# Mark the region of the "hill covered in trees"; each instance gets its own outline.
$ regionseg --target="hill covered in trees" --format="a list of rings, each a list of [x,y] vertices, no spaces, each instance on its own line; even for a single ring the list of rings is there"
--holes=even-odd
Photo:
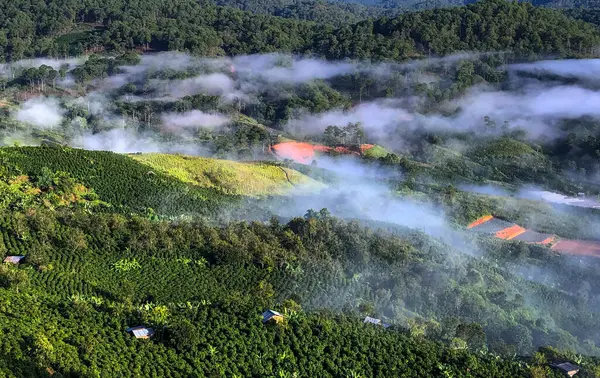
[[[1,59],[14,61],[33,56],[72,56],[95,50],[119,51],[138,47],[156,50],[179,50],[207,56],[244,54],[275,51],[317,55],[333,59],[352,58],[380,60],[400,60],[420,55],[437,54],[443,55],[460,50],[513,50],[519,54],[590,54],[598,43],[598,31],[593,27],[571,19],[555,11],[499,0],[486,1],[463,7],[404,14],[391,18],[387,17],[340,26],[288,19],[267,15],[261,15],[189,0],[173,0],[169,2],[144,2],[144,7],[116,1],[100,5],[89,3],[66,3],[57,0],[34,9],[18,1],[8,1],[0,16],[0,29],[5,37],[0,42]]]
[[[591,200],[600,194],[596,63],[594,59],[534,61],[541,58],[585,58],[597,56],[600,38],[593,12],[575,14],[536,7],[530,4],[488,0],[460,7],[401,13],[353,4],[275,1],[251,2],[173,0],[156,2],[46,0],[40,3],[5,1],[0,16],[0,136],[0,257],[25,256],[20,264],[0,264],[0,371],[9,376],[183,376],[238,377],[510,376],[561,377],[549,364],[568,360],[581,366],[580,377],[600,376],[599,258],[558,253],[547,247],[465,231],[467,224],[487,214],[566,239],[599,240],[600,210],[562,205],[527,198],[526,192],[537,187]],[[328,153],[300,158],[306,165],[278,157],[275,146],[292,142]],[[135,339],[126,329],[142,324],[156,331],[149,340]],[[282,312],[283,323],[263,324],[261,315],[267,308]],[[389,328],[362,321],[366,316],[378,318]]]
[[[206,220],[167,220],[174,207],[156,206],[155,213],[142,206],[120,210],[119,204],[152,203],[148,184],[158,188],[172,180],[160,174],[135,176],[140,163],[125,155],[50,147],[32,148],[3,148],[2,193],[37,193],[28,203],[19,198],[2,204],[1,255],[20,254],[27,256],[20,266],[2,265],[0,294],[4,303],[1,314],[5,328],[1,368],[9,376],[86,375],[145,375],[286,376],[395,376],[399,374],[495,376],[561,376],[546,364],[569,359],[582,366],[581,376],[594,376],[598,370],[597,360],[547,348],[536,351],[539,346],[552,345],[559,349],[595,354],[594,340],[598,326],[593,319],[596,284],[581,293],[572,292],[579,281],[594,282],[596,260],[588,261],[589,267],[583,270],[568,256],[556,257],[539,247],[481,239],[479,257],[466,255],[427,234],[391,224],[342,221],[324,210],[286,221],[214,224],[217,214],[228,209],[222,202]],[[521,277],[518,268],[528,266],[560,271],[560,289]],[[135,340],[125,329],[140,324],[153,327],[157,332],[150,340]],[[286,320],[283,325],[262,325],[260,314],[269,307],[282,312]],[[194,184],[179,201],[192,210],[197,188]],[[393,327],[385,328],[361,322],[366,315],[382,318]],[[78,202],[63,202],[76,190],[82,193]],[[130,192],[120,189],[119,181],[129,177]],[[496,266],[492,257],[504,260],[503,267]],[[525,360],[513,354],[534,356]]]

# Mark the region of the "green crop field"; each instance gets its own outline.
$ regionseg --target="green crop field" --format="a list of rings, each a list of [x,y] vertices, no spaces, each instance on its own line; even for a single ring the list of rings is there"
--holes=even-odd
[[[40,175],[44,166],[53,171],[66,172],[79,182],[94,189],[101,200],[111,204],[115,209],[125,211],[143,211],[150,207],[164,215],[197,214],[214,214],[221,206],[241,200],[238,196],[226,195],[220,190],[195,186],[160,172],[155,172],[149,167],[125,155],[99,151],[88,151],[77,149],[57,147],[9,147],[0,149],[0,160],[4,166],[15,173],[33,176]]]

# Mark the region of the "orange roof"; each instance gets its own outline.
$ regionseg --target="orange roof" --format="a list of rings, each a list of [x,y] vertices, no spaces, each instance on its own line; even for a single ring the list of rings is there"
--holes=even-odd
[[[514,226],[506,228],[495,233],[495,236],[501,239],[508,240],[512,239],[517,236],[527,231],[526,229],[518,225],[514,225]]]
[[[571,254],[578,255],[584,255],[591,256],[600,257],[600,242],[596,241],[574,240],[560,240],[550,248],[558,252]]]
[[[467,226],[467,229],[469,229],[480,225],[494,218],[492,215],[487,215],[478,219]]]

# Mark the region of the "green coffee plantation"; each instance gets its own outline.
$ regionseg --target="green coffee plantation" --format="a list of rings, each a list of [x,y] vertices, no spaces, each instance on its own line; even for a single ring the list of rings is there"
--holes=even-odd
[[[444,340],[456,340],[456,328],[417,322],[408,331],[400,322],[407,317],[407,310],[401,314],[388,307],[393,300],[384,290],[391,280],[382,273],[370,275],[364,264],[373,264],[373,270],[383,269],[386,261],[399,261],[398,271],[387,271],[393,276],[422,274],[416,282],[416,277],[400,279],[395,285],[426,285],[427,273],[418,269],[439,269],[451,263],[441,250],[423,240],[375,233],[355,224],[341,223],[334,218],[294,220],[288,224],[237,223],[217,228],[201,222],[168,223],[115,214],[35,208],[24,217],[7,211],[1,217],[3,255],[20,253],[28,257],[19,267],[3,264],[0,279],[2,333],[0,366],[8,376],[45,376],[52,372],[66,376],[247,376],[265,377],[298,376],[440,376],[529,376],[534,366],[481,351],[479,336],[462,336],[472,349],[448,346]],[[125,332],[127,327],[140,324],[150,325],[158,331],[151,340],[137,340]],[[282,326],[262,324],[260,314],[268,307],[285,313],[287,321]],[[396,321],[395,327],[385,329],[360,322],[365,313]],[[417,287],[408,288],[414,301],[421,296]],[[345,243],[350,233],[359,239]],[[406,307],[416,309],[418,305],[406,301]],[[592,360],[586,362],[591,370],[595,366]],[[19,232],[24,225],[28,233]]]
[[[434,376],[445,372],[456,375],[487,376],[526,375],[528,371],[523,363],[446,347],[441,344],[408,334],[400,328],[389,330],[361,323],[358,312],[346,314],[301,310],[298,304],[288,298],[295,285],[287,285],[298,275],[289,268],[306,254],[300,238],[281,226],[238,225],[217,229],[199,223],[174,225],[111,214],[56,213],[41,208],[29,213],[26,221],[30,231],[27,237],[18,237],[9,212],[1,216],[3,254],[23,253],[27,256],[26,262],[17,267],[2,265],[0,303],[1,334],[0,343],[0,370],[7,376],[124,376],[243,376],[270,377],[301,376]],[[262,324],[260,313],[269,306],[286,312],[287,322],[281,326]],[[137,340],[125,332],[126,327],[145,323],[158,329],[152,340]],[[319,285],[298,281],[309,294],[336,286],[325,278]],[[255,244],[259,237],[266,237],[262,246]]]
[[[45,166],[53,171],[65,172],[79,182],[94,189],[100,199],[112,205],[116,211],[129,211],[142,212],[150,208],[161,214],[170,215],[192,214],[213,215],[217,212],[223,210],[223,206],[241,200],[233,195],[225,195],[213,188],[204,188],[185,183],[160,172],[155,172],[147,166],[139,163],[124,155],[101,151],[89,151],[69,148],[47,147],[22,147],[18,148],[0,148],[0,162],[14,174],[23,174],[31,176],[39,176]]]
[[[594,298],[575,295],[527,280],[482,259],[465,255],[422,233],[387,224],[348,222],[330,216],[327,211],[312,212],[283,224],[274,217],[270,222],[233,222],[217,225],[212,221],[222,210],[249,203],[245,199],[176,180],[124,155],[68,149],[27,147],[1,149],[3,191],[11,198],[0,209],[0,256],[26,255],[20,265],[0,264],[0,375],[12,377],[64,376],[69,377],[190,377],[332,377],[463,376],[478,377],[531,376],[561,376],[547,366],[552,360],[577,360],[583,377],[598,373],[598,360],[573,354],[597,354],[595,339],[600,325],[593,315]],[[565,268],[567,261],[545,257],[546,268],[561,267],[565,282],[594,281],[596,266],[586,271]],[[148,216],[148,208],[163,210],[163,214],[174,214],[190,205],[194,210],[189,220],[167,221]],[[152,327],[157,333],[149,340],[138,340],[125,330],[138,324]],[[261,313],[270,308],[284,313],[285,321],[280,325],[262,323]],[[489,242],[482,250],[510,252],[516,244]],[[365,316],[375,316],[394,326],[386,329],[361,322]],[[179,201],[165,202],[160,199],[170,193]]]

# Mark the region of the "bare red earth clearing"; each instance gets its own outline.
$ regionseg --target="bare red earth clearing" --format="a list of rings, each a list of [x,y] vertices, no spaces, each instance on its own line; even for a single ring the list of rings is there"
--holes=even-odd
[[[322,145],[315,145],[310,143],[300,142],[284,142],[272,146],[273,152],[279,157],[285,159],[291,159],[299,163],[308,164],[315,158],[315,152],[325,153],[329,153],[333,152],[341,154],[355,155],[357,156],[369,149],[375,146],[371,144],[364,144],[360,145],[360,153],[357,148],[355,149],[346,146],[330,147]]]

